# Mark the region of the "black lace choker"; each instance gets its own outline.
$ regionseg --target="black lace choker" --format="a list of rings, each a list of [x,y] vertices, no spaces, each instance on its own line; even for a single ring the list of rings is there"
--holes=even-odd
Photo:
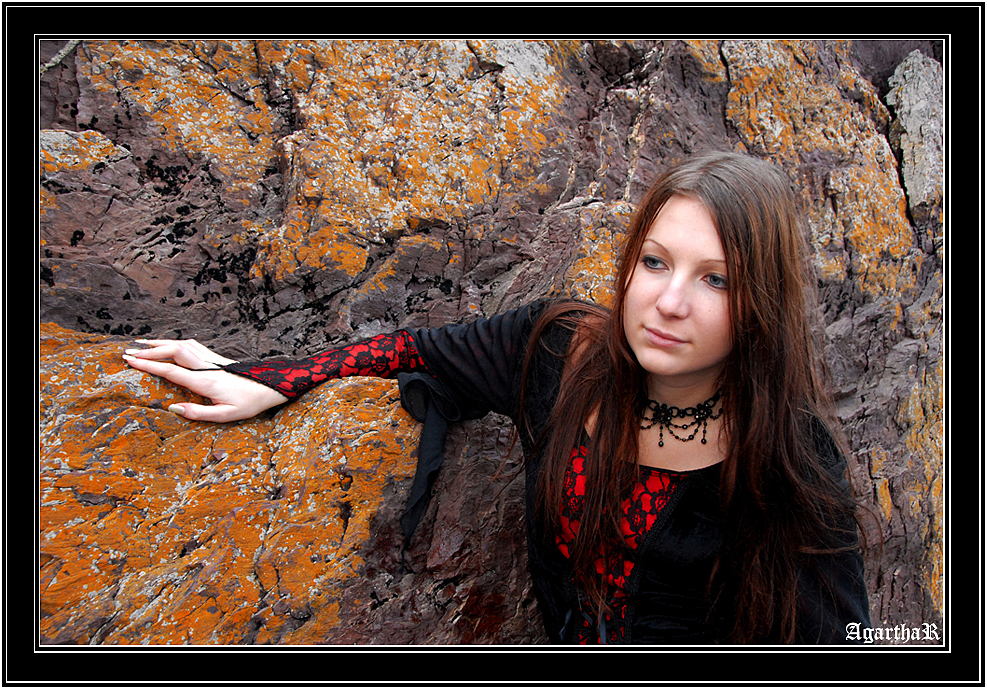
[[[714,408],[721,396],[722,391],[718,390],[711,398],[693,407],[688,407],[684,409],[660,403],[649,399],[642,410],[641,415],[643,422],[640,427],[645,430],[659,425],[659,447],[663,447],[664,430],[668,429],[671,436],[681,441],[686,442],[693,440],[696,436],[701,426],[702,430],[701,442],[706,445],[707,423],[709,419],[718,419],[722,413],[722,408],[714,414]],[[682,423],[676,423],[676,419],[686,419],[690,416],[693,420]]]

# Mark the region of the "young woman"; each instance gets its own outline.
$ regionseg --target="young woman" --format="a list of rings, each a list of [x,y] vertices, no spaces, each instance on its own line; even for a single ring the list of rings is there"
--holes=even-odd
[[[807,313],[810,284],[803,236],[788,179],[768,163],[739,154],[718,153],[693,158],[669,170],[647,193],[629,229],[615,279],[613,310],[570,300],[543,300],[492,318],[442,328],[384,335],[307,359],[241,363],[222,358],[195,342],[147,341],[148,349],[127,351],[129,365],[166,378],[212,400],[212,405],[178,404],[171,409],[189,419],[229,422],[293,399],[324,380],[347,375],[399,376],[404,401],[425,423],[424,435],[447,418],[477,418],[493,410],[515,421],[525,456],[529,565],[548,636],[556,643],[842,643],[850,622],[870,626],[858,536],[840,440],[819,381]]]

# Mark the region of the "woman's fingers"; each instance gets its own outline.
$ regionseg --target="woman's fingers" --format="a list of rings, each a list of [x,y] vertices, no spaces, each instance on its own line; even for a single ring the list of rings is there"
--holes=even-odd
[[[189,369],[217,368],[214,362],[204,361],[201,356],[187,348],[177,343],[170,343],[155,346],[148,349],[126,349],[126,354],[143,360],[160,361],[173,361],[178,365]]]
[[[203,421],[221,423],[238,420],[243,418],[241,411],[233,405],[228,404],[206,405],[191,403],[177,403],[169,406],[169,411],[190,420]]]
[[[166,379],[199,394],[207,395],[210,380],[202,375],[210,373],[206,371],[194,371],[179,365],[150,358],[140,357],[136,355],[124,354],[123,358],[131,367]]]
[[[145,359],[164,360],[171,359],[178,365],[193,369],[200,368],[214,368],[218,366],[234,362],[234,360],[221,356],[194,340],[136,340],[141,344],[148,345],[148,349],[127,350],[128,354]]]
[[[288,398],[261,383],[221,370],[194,370],[188,365],[192,354],[185,348],[172,349],[181,343],[160,341],[149,350],[141,350],[143,357],[126,353],[122,357],[133,368],[165,379],[210,400],[213,405],[203,405],[192,403],[177,403],[172,405],[170,410],[188,419],[205,421],[226,422],[249,418],[267,409],[285,403]],[[172,359],[176,363],[159,359]]]
[[[155,340],[138,340],[146,349],[127,349],[123,356],[128,365],[136,369],[165,379],[210,400],[213,404],[178,403],[172,404],[169,410],[190,420],[219,422],[227,422],[248,418],[287,401],[286,397],[262,384],[222,370],[218,367],[235,361],[219,355],[194,340]]]

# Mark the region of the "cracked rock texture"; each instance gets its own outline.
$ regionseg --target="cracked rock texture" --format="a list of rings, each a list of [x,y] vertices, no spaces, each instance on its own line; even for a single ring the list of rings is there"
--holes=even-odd
[[[520,462],[503,418],[472,422],[453,429],[433,502],[408,552],[402,556],[398,518],[413,473],[418,426],[400,407],[395,383],[361,378],[329,383],[265,417],[227,426],[187,422],[164,411],[183,391],[124,367],[120,353],[134,337],[193,337],[236,359],[308,354],[373,333],[492,315],[554,290],[605,302],[616,245],[633,206],[657,172],[674,159],[709,148],[742,150],[774,160],[791,175],[804,207],[819,280],[819,326],[839,411],[852,447],[851,466],[859,498],[870,509],[868,575],[875,625],[941,623],[943,602],[942,103],[941,43],[916,41],[200,41],[82,41],[42,73],[40,85],[40,430],[40,642],[48,644],[312,644],[537,643],[543,640],[525,569]],[[41,41],[42,66],[66,43]]]

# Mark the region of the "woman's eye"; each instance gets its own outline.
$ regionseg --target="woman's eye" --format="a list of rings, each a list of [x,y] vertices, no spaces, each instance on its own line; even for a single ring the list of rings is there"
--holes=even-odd
[[[725,277],[718,275],[714,274],[708,276],[707,279],[708,284],[717,289],[727,289],[727,281]]]
[[[652,256],[646,256],[641,260],[647,268],[652,269],[656,269],[660,268],[664,266],[664,262],[660,259],[656,257]]]

